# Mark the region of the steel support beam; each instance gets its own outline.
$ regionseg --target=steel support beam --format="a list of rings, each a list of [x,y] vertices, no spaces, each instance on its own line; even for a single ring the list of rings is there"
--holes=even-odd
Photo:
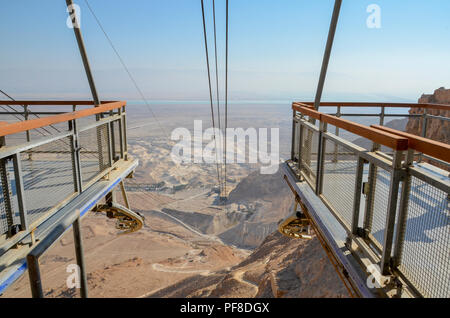
[[[82,240],[81,223],[81,218],[77,218],[73,224],[74,244],[75,246],[76,258],[80,271],[80,290],[81,298],[88,298],[88,286],[87,281],[86,268],[84,258],[84,253]]]
[[[335,0],[335,3],[331,21],[328,36],[324,55],[318,85],[315,98],[314,107],[317,111],[319,108],[321,99],[327,71],[328,66],[333,44],[336,29],[339,17],[342,0]]]
[[[40,272],[39,261],[39,257],[31,254],[30,253],[27,257],[27,264],[29,276],[31,292],[33,298],[42,298],[44,297],[41,278]]]
[[[66,0],[67,9],[71,18],[73,28],[79,49],[86,74],[96,108],[99,104],[100,106],[100,101],[97,92],[93,76],[90,66],[85,47],[80,27],[80,21],[77,20],[76,8],[73,4],[73,0]]]

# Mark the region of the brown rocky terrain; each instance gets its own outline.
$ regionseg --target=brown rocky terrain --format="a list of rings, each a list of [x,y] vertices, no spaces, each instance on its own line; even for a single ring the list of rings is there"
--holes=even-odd
[[[204,275],[198,275],[182,280],[171,286],[148,295],[148,297],[257,297],[263,298],[282,297],[348,297],[347,291],[337,275],[317,239],[307,240],[294,240],[283,236],[277,231],[268,236],[258,248],[242,262],[229,270],[223,270]]]
[[[446,143],[450,143],[450,121],[432,118],[428,120],[426,133],[426,137],[428,138]],[[433,94],[423,94],[418,101],[420,103],[424,103],[445,104],[450,105],[450,89],[446,89],[442,87],[435,90]],[[421,136],[423,127],[423,121],[421,120],[410,119],[405,127],[407,132]],[[428,110],[428,114],[438,116],[450,117],[450,111],[444,110]],[[424,108],[413,108],[408,112],[411,114],[424,114]]]

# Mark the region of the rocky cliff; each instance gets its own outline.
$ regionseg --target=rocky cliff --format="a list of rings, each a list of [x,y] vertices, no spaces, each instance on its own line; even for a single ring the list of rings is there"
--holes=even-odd
[[[428,119],[427,131],[426,132],[426,137],[435,140],[447,143],[450,143],[450,122],[439,119],[436,119]],[[436,90],[435,90],[433,94],[424,94],[419,98],[418,103],[450,104],[450,89],[446,89],[442,87]],[[420,136],[422,134],[423,124],[422,120],[410,118],[406,126],[406,132],[412,133]],[[428,110],[428,114],[438,116],[450,117],[450,111],[444,110]],[[424,108],[411,108],[409,112],[411,114],[424,114]]]

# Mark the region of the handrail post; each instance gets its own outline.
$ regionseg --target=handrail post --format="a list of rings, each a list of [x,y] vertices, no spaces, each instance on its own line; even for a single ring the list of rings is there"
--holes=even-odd
[[[123,142],[124,144],[123,127],[123,118],[122,107],[118,109],[118,110],[120,117],[118,121],[119,133],[120,151],[120,158],[123,159],[124,159],[124,147]]]
[[[425,138],[426,138],[426,134],[428,123],[428,112],[427,108],[424,108],[424,112],[422,118],[422,123],[423,123],[422,127],[421,136]],[[420,153],[419,155],[418,162],[420,163],[423,159],[423,153]]]
[[[295,138],[296,122],[295,118],[296,116],[296,112],[297,111],[293,110],[292,131],[291,141],[291,160],[294,161],[295,159]]]
[[[25,231],[28,230],[28,221],[26,204],[25,199],[25,194],[23,184],[22,173],[20,153],[17,153],[13,155],[14,176],[15,180],[15,184],[17,199],[19,211],[21,224],[21,231]]]
[[[408,167],[412,165],[413,161],[414,154],[414,150],[410,148],[408,151],[404,165],[406,172],[405,180],[402,185],[402,190],[400,199],[399,214],[398,218],[395,238],[394,253],[392,265],[394,269],[400,265],[402,256],[404,241],[406,226],[409,203],[411,187],[411,175],[408,171]]]
[[[81,149],[79,143],[79,138],[76,120],[75,119],[70,121],[69,127],[72,131],[71,142],[71,148],[72,164],[74,184],[74,190],[79,193],[83,192],[83,186],[82,177],[81,164],[80,151]]]
[[[383,106],[381,106],[380,121],[381,122],[379,122],[382,127],[384,125],[385,113],[385,107]]]
[[[24,117],[25,121],[29,119],[29,110],[28,105],[23,105],[24,109]],[[26,130],[26,138],[27,142],[30,142],[31,140],[30,131],[28,130]],[[29,160],[32,160],[32,153],[30,152],[29,151],[28,156]]]
[[[390,185],[387,211],[384,234],[382,254],[381,265],[381,271],[382,275],[390,275],[389,270],[391,265],[391,259],[393,240],[396,217],[398,198],[399,186],[404,172],[401,166],[401,161],[403,152],[398,150],[394,150],[394,154],[390,179]]]
[[[327,123],[321,121],[319,124],[318,145],[317,171],[316,176],[316,188],[315,190],[317,195],[320,195],[322,192],[324,168],[324,164],[326,152],[326,140],[324,136],[324,134],[327,130]]]
[[[333,162],[336,163],[338,159],[338,146],[335,142],[334,147],[334,151]],[[337,110],[336,117],[340,118],[341,116],[341,106],[337,106]],[[339,136],[340,130],[340,128],[336,126],[336,128],[335,132],[336,136]]]
[[[126,107],[124,104],[123,109],[122,117],[123,123],[122,121],[123,127],[123,134],[124,156],[124,160],[128,160],[128,152],[127,135],[127,131],[126,112]]]
[[[298,142],[299,152],[298,169],[299,175],[299,179],[302,180],[302,176],[301,172],[302,166],[302,159],[303,153],[302,151],[304,139],[304,128],[300,121],[299,124],[299,138]]]
[[[352,218],[351,231],[353,235],[359,236],[360,233],[358,227],[359,224],[360,208],[362,189],[362,182],[364,169],[364,165],[365,161],[362,157],[358,157],[357,169],[356,173],[355,182],[354,196],[353,207]]]
[[[371,232],[372,228],[374,206],[377,175],[378,169],[376,165],[372,161],[369,165],[369,169],[368,180],[364,189],[364,194],[366,195],[365,206],[363,229],[364,231],[363,235],[367,238],[367,234]],[[380,148],[380,144],[373,143],[372,152],[376,152]]]
[[[106,133],[107,141],[108,159],[109,167],[111,167],[112,166],[114,161],[113,158],[113,139],[112,135],[113,135],[112,129],[112,125],[109,123],[110,124],[106,124]]]

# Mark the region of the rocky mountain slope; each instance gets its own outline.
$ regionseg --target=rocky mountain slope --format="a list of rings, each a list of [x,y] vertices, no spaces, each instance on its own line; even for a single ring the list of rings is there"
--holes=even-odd
[[[279,298],[286,297],[349,297],[343,284],[340,280],[319,243],[316,239],[308,240],[294,240],[283,236],[276,231],[268,236],[260,246],[249,256],[244,261],[228,270],[213,272],[208,275],[196,275],[180,281],[172,285],[147,296],[152,297],[252,297],[267,298],[275,297]]]
[[[450,122],[439,119],[434,119],[428,119],[426,135],[427,138],[447,143],[450,143]],[[435,90],[433,94],[424,94],[419,98],[418,102],[421,103],[450,104],[450,89],[446,89],[442,87],[436,90]],[[407,132],[421,136],[423,127],[423,121],[421,120],[410,119],[406,127]],[[443,116],[450,117],[450,111],[444,110],[436,110],[428,110],[428,114],[438,116]],[[413,108],[408,112],[411,114],[424,114],[424,108]]]

